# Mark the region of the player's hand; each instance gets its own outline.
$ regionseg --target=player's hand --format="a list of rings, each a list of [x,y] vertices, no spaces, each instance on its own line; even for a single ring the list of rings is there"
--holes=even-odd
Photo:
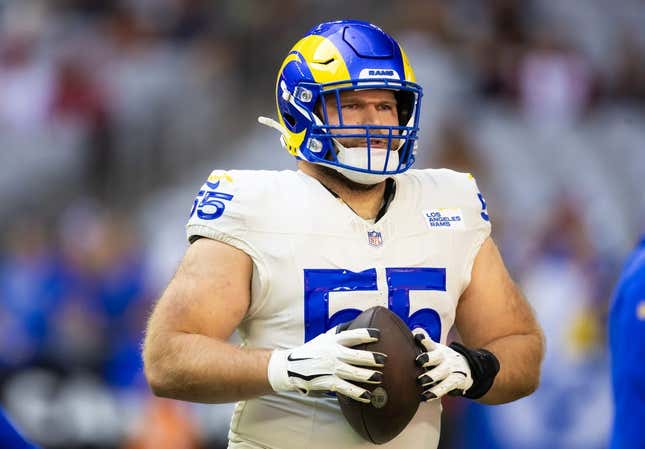
[[[414,338],[427,350],[416,358],[416,363],[425,370],[418,378],[418,382],[423,386],[423,399],[427,400],[439,398],[455,390],[457,394],[462,395],[473,385],[470,365],[464,356],[450,347],[433,341],[425,331],[421,328],[413,330]]]
[[[342,330],[342,325],[333,328],[301,346],[287,350],[274,350],[269,361],[268,379],[275,392],[296,390],[308,395],[314,392],[336,392],[361,402],[370,403],[370,392],[350,382],[354,381],[364,383],[377,384],[382,381],[382,372],[370,368],[379,368],[383,366],[386,356],[380,353],[351,349],[355,345],[377,341],[379,337],[379,330],[366,328]]]

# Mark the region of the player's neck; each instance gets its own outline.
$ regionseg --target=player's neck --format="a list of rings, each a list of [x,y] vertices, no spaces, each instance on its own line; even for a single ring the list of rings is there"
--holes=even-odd
[[[385,181],[372,185],[367,185],[359,184],[349,180],[334,170],[330,168],[309,163],[301,160],[298,165],[301,171],[317,180],[346,204],[360,217],[368,220],[375,219],[383,203],[383,199],[386,185]]]

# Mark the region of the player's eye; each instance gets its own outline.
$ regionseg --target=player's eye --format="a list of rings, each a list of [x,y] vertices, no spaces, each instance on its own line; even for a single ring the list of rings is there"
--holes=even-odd
[[[357,103],[343,103],[341,106],[342,109],[347,110],[354,110],[358,108],[359,107]]]
[[[391,103],[381,103],[380,105],[379,103],[378,109],[384,111],[390,111],[394,109],[396,107]]]

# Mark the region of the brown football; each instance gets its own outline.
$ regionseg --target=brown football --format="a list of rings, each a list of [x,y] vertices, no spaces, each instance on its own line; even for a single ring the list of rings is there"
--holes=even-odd
[[[394,438],[406,427],[417,411],[423,389],[417,384],[416,379],[421,372],[415,363],[415,357],[423,351],[416,342],[407,326],[397,315],[386,308],[377,306],[363,312],[351,322],[348,329],[363,328],[376,328],[380,330],[380,337],[377,342],[358,345],[353,348],[387,354],[387,359],[382,369],[383,377],[382,384],[376,385],[359,383],[360,386],[372,392],[372,400],[370,404],[364,404],[339,394],[337,396],[342,412],[352,428],[367,440],[377,444],[382,444]]]

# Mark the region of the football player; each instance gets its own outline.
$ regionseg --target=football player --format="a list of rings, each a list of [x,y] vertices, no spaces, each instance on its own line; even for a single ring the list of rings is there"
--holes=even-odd
[[[645,234],[638,246],[629,257],[617,286],[610,306],[609,323],[609,335],[614,403],[614,419],[610,449],[645,447],[645,434],[642,429],[645,418],[645,249]]]
[[[0,442],[2,443],[1,447],[4,449],[38,449],[36,446],[24,439],[24,438],[9,420],[1,408],[0,411]]]
[[[426,368],[418,380],[424,387],[423,402],[407,428],[383,448],[436,448],[439,440],[441,405],[437,399],[450,392],[493,404],[511,401],[528,394],[537,388],[544,338],[529,306],[511,279],[490,234],[490,223],[486,204],[472,176],[444,169],[412,170],[417,144],[422,93],[403,49],[392,37],[371,23],[345,20],[320,24],[308,32],[289,52],[278,71],[276,94],[278,121],[260,116],[260,122],[279,130],[281,145],[297,159],[298,171],[213,171],[196,196],[187,227],[189,246],[179,269],[158,302],[148,324],[144,348],[145,374],[155,394],[178,399],[210,403],[238,401],[229,431],[229,448],[350,448],[370,445],[351,429],[343,417],[336,399],[325,393],[337,392],[361,402],[370,402],[370,393],[356,382],[380,383],[380,369],[387,361],[383,355],[351,348],[380,338],[377,329],[344,330],[342,325],[375,304],[388,307],[404,320],[426,349],[416,362]],[[447,344],[447,334],[455,323],[464,343]],[[241,347],[226,342],[236,329],[243,340]]]

